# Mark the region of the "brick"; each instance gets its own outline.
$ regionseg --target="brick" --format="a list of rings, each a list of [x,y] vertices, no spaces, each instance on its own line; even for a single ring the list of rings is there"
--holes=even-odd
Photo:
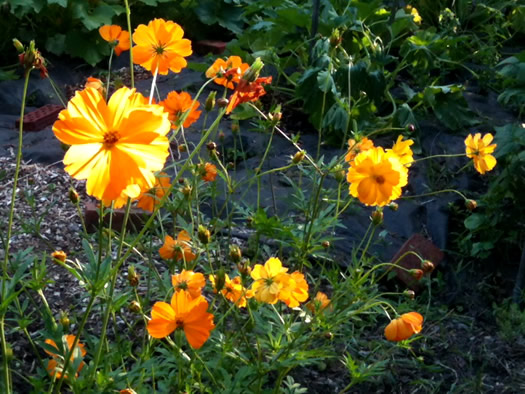
[[[49,104],[28,113],[24,115],[24,120],[23,131],[39,131],[53,124],[57,120],[59,112],[64,108],[59,105]],[[15,123],[15,126],[18,130],[20,123],[20,117]]]
[[[137,208],[132,208],[128,219],[127,228],[128,231],[140,231],[151,215],[151,213]],[[88,201],[85,205],[84,216],[87,231],[91,233],[98,231],[99,213],[99,209],[97,204]],[[125,214],[125,209],[116,209],[113,211],[112,226],[112,230],[121,231]],[[109,226],[110,215],[106,214],[104,217],[104,226]]]
[[[205,55],[209,53],[216,54],[221,54],[225,51],[227,43],[222,41],[204,40],[203,40],[192,43],[193,48],[198,55]]]
[[[431,261],[436,268],[444,257],[444,253],[435,245],[420,234],[414,234],[405,242],[391,260],[392,263],[396,262],[402,255],[409,251],[413,251],[419,254],[423,259]],[[410,275],[409,273],[399,268],[394,268],[398,279],[405,283],[407,287],[417,292],[421,289],[421,283]],[[421,264],[420,259],[412,254],[409,254],[402,259],[396,264],[407,269],[421,269]],[[426,273],[425,276],[431,275],[431,273]]]

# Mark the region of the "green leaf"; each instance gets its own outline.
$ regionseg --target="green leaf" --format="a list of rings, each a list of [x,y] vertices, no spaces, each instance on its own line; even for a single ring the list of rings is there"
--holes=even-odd
[[[397,127],[405,127],[410,124],[415,124],[416,126],[417,122],[412,110],[408,104],[405,103],[398,107],[394,115],[394,125]]]
[[[56,35],[50,37],[46,40],[45,47],[47,51],[56,55],[59,56],[63,54],[65,50],[65,45],[66,35],[62,34],[54,34]]]
[[[237,34],[241,34],[243,31],[243,24],[242,17],[243,11],[242,7],[237,7],[232,5],[228,5],[216,0],[200,0],[198,5],[194,10],[200,21],[208,25],[218,24],[223,27]]]
[[[496,132],[495,136],[494,141],[497,145],[495,153],[495,157],[498,158],[508,155],[510,153],[515,153],[522,152],[525,147],[525,129],[521,125],[517,124],[508,124],[501,127],[495,127]]]
[[[67,6],[68,0],[47,0],[48,5],[55,4],[56,4],[64,8],[68,7]]]
[[[470,230],[475,230],[479,228],[483,225],[485,224],[485,219],[486,219],[484,215],[477,213],[475,213],[465,219],[464,222],[465,227]]]
[[[318,73],[317,77],[317,81],[319,89],[323,92],[326,93],[331,90],[334,94],[336,91],[331,73],[327,70],[323,70]]]
[[[109,50],[107,43],[98,37],[98,32],[93,32],[92,34],[84,33],[80,31],[73,31],[67,34],[65,42],[66,50],[67,53],[73,56],[82,58],[90,65],[94,66],[103,59]]]
[[[102,4],[92,10],[90,8],[88,2],[73,2],[72,11],[74,17],[79,19],[86,28],[88,30],[94,30],[105,24],[112,24],[112,17],[119,14],[122,12],[122,7],[118,7]]]

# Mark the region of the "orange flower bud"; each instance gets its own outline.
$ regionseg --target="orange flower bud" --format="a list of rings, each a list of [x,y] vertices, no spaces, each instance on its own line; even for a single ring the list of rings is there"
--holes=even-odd
[[[64,252],[60,250],[61,251],[54,251],[51,255],[55,261],[58,261],[64,263],[67,257],[67,254]]]
[[[378,208],[377,210],[372,213],[371,217],[372,223],[375,227],[376,226],[380,225],[383,221],[383,216],[384,218],[383,212],[382,210]]]
[[[432,272],[435,268],[434,264],[430,261],[428,260],[426,260],[422,262],[422,271],[423,269],[424,273],[428,273]]]
[[[465,207],[470,211],[472,211],[476,209],[477,207],[477,202],[475,200],[471,199],[467,199],[466,201],[465,199]]]
[[[292,161],[294,164],[298,164],[299,163],[304,159],[305,155],[305,151],[300,151],[296,153],[295,154],[292,159]]]
[[[411,269],[409,272],[411,276],[415,278],[417,280],[421,280],[424,274],[424,271],[420,269]]]
[[[135,300],[134,300],[130,302],[129,307],[128,307],[131,312],[136,313],[140,313],[141,311],[141,307],[139,303]]]

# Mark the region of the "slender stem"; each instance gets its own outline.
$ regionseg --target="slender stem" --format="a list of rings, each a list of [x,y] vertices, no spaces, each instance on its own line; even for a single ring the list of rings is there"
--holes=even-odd
[[[455,193],[461,196],[464,200],[468,199],[465,195],[458,191],[454,189],[444,189],[442,190],[436,191],[417,195],[411,196],[404,196],[399,198],[404,199],[409,199],[421,197],[431,196],[436,195],[442,193],[449,193],[447,192]]]
[[[158,73],[158,66],[155,70],[153,77],[151,88],[150,90],[149,103],[150,105],[152,102],[153,96],[156,84],[156,81]]]
[[[124,0],[125,4],[126,11],[127,25],[129,33],[130,49],[129,58],[130,56],[130,77],[131,87],[133,90],[134,86],[134,76],[133,55],[133,41],[130,16],[131,13],[128,0]]]
[[[11,198],[11,202],[6,237],[3,266],[1,294],[2,301],[6,299],[6,283],[8,279],[8,270],[9,252],[14,216],[14,212],[16,199],[18,179],[20,170],[22,154],[23,132],[25,105],[31,69],[25,71],[25,77],[21,108],[19,131],[18,146],[15,171]],[[6,394],[11,393],[11,377],[9,367],[7,343],[5,336],[5,327],[4,323],[6,310],[4,310],[0,317],[0,337],[2,349],[2,362],[4,387]]]
[[[110,56],[109,58],[108,71],[107,81],[106,94],[106,102],[108,99],[109,95],[110,83],[111,71],[112,59],[114,51],[114,49],[112,45]]]
[[[323,97],[321,109],[321,113],[319,126],[318,133],[318,140],[317,147],[316,160],[319,160],[320,156],[320,151],[322,139],[322,133],[324,114],[326,102],[326,92],[323,92]]]
[[[410,164],[413,164],[419,162],[435,158],[446,158],[459,157],[466,156],[466,153],[460,153],[458,154],[439,154],[428,156],[414,160],[411,162],[404,165]]]

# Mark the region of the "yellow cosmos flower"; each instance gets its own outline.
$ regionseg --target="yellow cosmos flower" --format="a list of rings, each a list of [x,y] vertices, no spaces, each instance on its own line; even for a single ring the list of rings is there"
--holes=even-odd
[[[248,63],[243,63],[241,58],[238,56],[231,56],[226,60],[220,58],[216,59],[212,66],[207,70],[205,74],[207,78],[215,78],[213,82],[233,90],[235,87],[234,83],[239,83],[242,75],[250,67]]]
[[[424,319],[422,315],[416,312],[410,312],[402,315],[398,318],[391,321],[385,328],[384,333],[387,340],[392,341],[398,342],[409,338],[414,334],[421,332]]]
[[[374,142],[366,137],[365,137],[358,141],[351,139],[348,140],[348,150],[345,156],[345,161],[350,164],[351,164],[357,154],[364,151],[374,148]]]
[[[183,115],[188,111],[190,111],[187,116],[183,124],[183,127],[188,128],[200,118],[201,111],[197,110],[200,105],[199,101],[194,101],[188,92],[181,92],[171,91],[167,96],[165,100],[162,101],[158,104],[162,105],[169,114],[170,121],[176,126],[178,126]]]
[[[406,140],[403,140],[404,137],[401,135],[399,135],[396,142],[393,146],[391,150],[393,152],[397,155],[401,163],[407,167],[410,167],[412,162],[414,162],[412,149],[409,147],[414,144],[414,141],[410,139]],[[386,152],[390,151],[388,148]]]
[[[325,293],[318,291],[314,299],[309,302],[306,306],[309,308],[312,313],[317,313],[321,312],[329,306],[331,302],[327,295]]]
[[[247,302],[247,298],[253,297],[253,292],[247,289],[242,286],[242,282],[240,276],[230,279],[226,273],[224,276],[224,283],[223,287],[221,291],[225,298],[234,303],[238,308],[246,307]],[[213,275],[210,275],[209,278],[212,283],[214,287],[214,291],[216,292],[217,282],[217,277]]]
[[[184,290],[188,292],[193,298],[198,298],[201,294],[201,290],[205,285],[206,283],[204,275],[190,270],[182,270],[181,274],[172,275],[172,284],[174,287],[175,291],[180,291]]]
[[[355,158],[347,174],[347,180],[350,184],[350,194],[359,199],[362,203],[372,206],[383,206],[396,199],[400,196],[402,192],[401,188],[407,184],[408,180],[408,172],[407,168],[403,166],[397,155],[393,151],[385,152],[380,146],[360,153]]]
[[[179,232],[176,241],[170,236],[166,234],[165,239],[163,246],[159,250],[160,257],[166,260],[172,259],[183,260],[189,262],[195,260],[196,256],[192,251],[191,246],[191,238],[189,234],[185,229]]]
[[[287,273],[288,269],[283,267],[281,262],[278,258],[272,257],[264,265],[258,264],[255,265],[250,275],[255,281],[252,285],[251,291],[252,290],[257,301],[272,304],[277,303],[281,289],[288,284],[290,277]]]
[[[154,187],[145,192],[142,192],[138,199],[137,207],[149,212],[153,212],[155,207],[160,201],[169,189],[171,185],[170,177],[164,172],[156,176],[156,181]]]
[[[147,105],[147,100],[133,89],[122,87],[115,92],[107,103],[99,91],[93,88],[87,88],[78,92],[69,102],[67,108],[61,111],[58,119],[53,126],[54,135],[64,144],[71,145],[64,157],[65,170],[74,178],[81,180],[87,179],[87,193],[107,204],[118,199],[123,194],[128,197],[135,198],[139,195],[140,191],[152,188],[155,183],[154,172],[161,170],[168,155],[169,142],[166,135],[170,130],[168,115],[160,105]]]
[[[133,34],[133,41],[137,44],[133,48],[133,61],[153,73],[157,70],[159,74],[166,75],[169,70],[178,73],[187,65],[186,57],[192,55],[191,41],[187,39],[183,39],[184,32],[180,25],[172,21],[166,21],[162,19],[155,19],[147,25],[140,24]]]
[[[496,159],[492,154],[498,145],[494,144],[491,144],[493,137],[491,133],[485,134],[482,139],[480,133],[476,133],[473,137],[470,133],[465,140],[466,152],[467,157],[473,159],[475,169],[481,174],[482,174],[493,169],[497,163]]]

